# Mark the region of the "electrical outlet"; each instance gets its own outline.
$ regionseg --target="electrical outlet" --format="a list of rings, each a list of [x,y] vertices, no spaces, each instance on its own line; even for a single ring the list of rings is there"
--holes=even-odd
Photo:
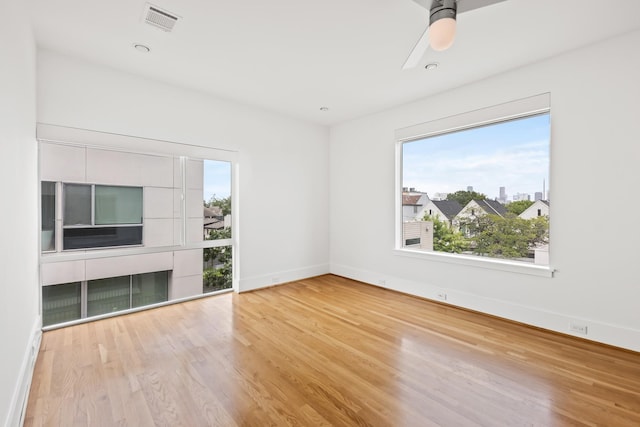
[[[578,334],[587,335],[588,331],[588,329],[587,325],[578,323],[570,322],[569,326],[569,330],[574,333]]]
[[[436,294],[437,299],[445,301],[447,300],[447,294],[445,292],[441,291]]]
[[[378,284],[381,286],[385,286],[386,284],[386,280],[384,279],[380,279],[379,281],[378,279]]]

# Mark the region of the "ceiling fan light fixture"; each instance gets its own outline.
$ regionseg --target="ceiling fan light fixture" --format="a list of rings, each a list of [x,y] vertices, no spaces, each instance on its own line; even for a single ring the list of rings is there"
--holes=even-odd
[[[435,51],[443,51],[451,47],[455,39],[456,27],[456,20],[451,18],[445,18],[437,21],[430,27],[430,46]]]
[[[442,51],[448,49],[454,42],[456,31],[456,25],[457,5],[455,0],[435,0],[432,5],[430,12],[429,41],[431,48],[436,51]]]

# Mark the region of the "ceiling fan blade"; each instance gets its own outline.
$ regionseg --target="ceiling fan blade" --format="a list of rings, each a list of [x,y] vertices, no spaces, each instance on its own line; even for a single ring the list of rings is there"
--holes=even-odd
[[[492,5],[493,4],[505,1],[507,0],[457,0],[457,13],[463,13],[472,10]]]
[[[403,70],[414,68],[420,61],[429,47],[429,27],[427,27],[407,58],[405,62],[402,67]]]

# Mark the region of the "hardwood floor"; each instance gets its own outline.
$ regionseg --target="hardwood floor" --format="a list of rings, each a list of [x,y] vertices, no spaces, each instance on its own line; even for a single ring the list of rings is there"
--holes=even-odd
[[[26,426],[330,426],[640,426],[640,354],[616,349],[535,329],[328,275],[245,294],[226,294],[44,333],[26,413]]]

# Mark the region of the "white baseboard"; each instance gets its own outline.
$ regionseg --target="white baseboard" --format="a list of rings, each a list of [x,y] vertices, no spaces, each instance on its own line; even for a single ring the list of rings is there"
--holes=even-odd
[[[26,410],[35,364],[40,347],[42,335],[41,328],[41,317],[37,316],[33,326],[20,369],[18,379],[16,383],[9,410],[5,423],[5,427],[15,427],[22,426],[24,421],[24,413]]]
[[[299,269],[276,272],[267,275],[255,276],[247,278],[241,278],[239,282],[239,292],[244,292],[289,282],[317,276],[329,273],[329,264],[320,264]]]
[[[534,307],[522,305],[507,301],[490,298],[450,289],[443,286],[437,286],[428,283],[411,281],[393,277],[383,273],[374,272],[337,264],[330,264],[330,273],[381,287],[455,306],[469,309],[560,333],[634,351],[640,352],[640,330],[628,328],[588,319],[575,317]],[[571,332],[568,327],[571,323],[586,326],[586,335]],[[439,297],[441,293],[446,293],[446,301]]]

